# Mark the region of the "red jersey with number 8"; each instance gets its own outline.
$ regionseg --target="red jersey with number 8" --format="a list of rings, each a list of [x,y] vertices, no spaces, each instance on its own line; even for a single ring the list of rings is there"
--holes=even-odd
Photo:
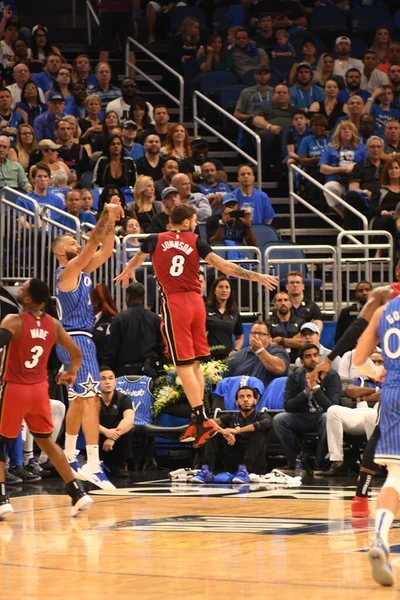
[[[200,293],[200,286],[198,274],[200,258],[197,246],[198,242],[198,235],[190,231],[167,231],[159,234],[156,246],[152,254],[152,261],[156,277],[163,291],[167,296],[172,294],[190,292]]]
[[[55,326],[54,319],[47,314],[37,317],[27,312],[23,312],[19,315],[22,321],[22,328],[21,332],[17,337],[13,338],[4,353],[6,355],[2,357],[2,367],[1,379],[7,382],[31,385],[47,381],[48,377],[47,370],[47,365],[50,353],[56,341]]]

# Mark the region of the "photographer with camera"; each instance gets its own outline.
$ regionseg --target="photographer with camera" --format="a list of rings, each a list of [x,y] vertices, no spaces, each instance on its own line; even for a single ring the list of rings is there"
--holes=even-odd
[[[252,212],[249,210],[239,210],[239,203],[235,196],[231,193],[224,193],[222,199],[222,213],[209,217],[206,222],[207,238],[210,244],[219,243],[232,242],[232,245],[246,245],[257,246],[255,235],[252,228]]]

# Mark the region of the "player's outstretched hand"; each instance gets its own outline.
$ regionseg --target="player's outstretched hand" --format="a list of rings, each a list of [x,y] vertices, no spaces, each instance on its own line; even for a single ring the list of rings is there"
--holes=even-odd
[[[76,373],[71,373],[67,371],[63,373],[59,373],[56,378],[56,380],[57,384],[62,385],[71,386],[74,384],[76,377]]]
[[[105,204],[104,208],[111,216],[115,221],[119,221],[120,219],[124,218],[125,215],[123,207],[121,206],[121,202],[119,196],[115,195],[111,197],[109,203]]]
[[[129,270],[125,269],[113,280],[115,284],[121,282],[124,288],[128,287],[130,280],[131,280],[136,283],[136,279],[134,275],[134,271],[130,269]]]
[[[260,277],[260,283],[272,291],[277,288],[279,281],[278,277],[266,274],[262,274]]]

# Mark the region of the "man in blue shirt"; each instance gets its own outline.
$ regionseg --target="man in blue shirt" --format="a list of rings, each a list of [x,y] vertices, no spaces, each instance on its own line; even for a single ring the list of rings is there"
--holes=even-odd
[[[12,96],[10,91],[6,88],[0,90],[0,134],[9,138],[12,147],[15,145],[18,126],[23,123],[23,119],[21,115],[11,109],[12,103]]]
[[[65,212],[77,218],[81,224],[84,223],[90,223],[91,225],[95,226],[97,222],[95,217],[91,212],[82,212],[82,207],[81,194],[80,190],[73,189],[67,192],[65,199]],[[76,230],[76,221],[65,214],[60,216],[57,220],[63,225],[71,229]]]
[[[308,110],[313,102],[322,102],[326,99],[322,88],[312,83],[313,76],[313,72],[310,64],[305,62],[300,62],[297,68],[296,81],[298,83],[290,88],[290,104],[296,107],[296,108]]]
[[[27,195],[36,201],[43,210],[44,205],[51,205],[63,211],[65,210],[64,204],[58,195],[47,192],[49,186],[51,173],[50,169],[45,163],[39,163],[33,167],[31,176],[34,187],[33,191],[28,193]],[[34,204],[25,198],[19,197],[17,201],[18,205],[30,211],[34,211]],[[59,220],[60,216],[59,212],[51,211],[50,217],[54,220]],[[30,221],[30,217],[26,217],[20,216],[20,221],[23,226],[27,220]]]
[[[345,80],[346,88],[340,91],[336,99],[343,104],[346,104],[351,96],[356,95],[360,96],[363,100],[365,104],[371,95],[368,90],[360,89],[361,81],[361,72],[356,68],[352,68],[347,71],[345,76]]]
[[[252,221],[254,225],[259,223],[271,224],[275,216],[275,213],[270,201],[268,195],[260,190],[254,188],[255,174],[252,166],[248,165],[243,165],[239,167],[238,174],[239,187],[234,190],[233,194],[238,200],[240,209],[248,209],[252,211],[253,215]]]
[[[206,195],[213,209],[220,204],[224,193],[230,193],[231,189],[228,184],[217,180],[217,169],[214,163],[208,160],[201,165],[201,173],[202,183],[199,183],[199,187],[202,194]]]
[[[54,82],[58,72],[62,65],[62,59],[60,55],[56,53],[49,53],[46,58],[46,62],[43,71],[34,75],[33,75],[32,79],[38,87],[42,89],[44,93],[48,91],[52,86]]]
[[[65,104],[63,95],[59,92],[51,92],[48,97],[47,106],[48,110],[36,118],[34,122],[34,130],[38,141],[45,139],[50,139],[56,142],[55,127],[56,120],[61,119],[63,115]]]
[[[133,120],[128,120],[122,123],[121,137],[125,152],[126,155],[134,160],[138,159],[145,155],[145,149],[143,145],[134,141],[137,135],[137,130],[138,128],[136,124]]]

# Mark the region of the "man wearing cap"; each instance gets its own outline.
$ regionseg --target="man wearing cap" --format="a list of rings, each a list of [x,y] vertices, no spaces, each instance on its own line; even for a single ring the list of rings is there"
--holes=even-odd
[[[255,69],[256,66],[260,64],[268,64],[269,60],[266,52],[262,49],[256,47],[255,43],[250,41],[248,31],[241,27],[236,33],[235,44],[232,54],[232,70],[238,79],[240,79],[245,75],[247,71]]]
[[[331,352],[331,350],[323,346],[320,342],[320,331],[316,323],[312,322],[308,322],[303,324],[300,329],[300,335],[302,339],[304,344],[313,344],[319,348],[319,352],[321,359],[321,363]],[[339,372],[341,357],[336,357],[332,362],[330,366],[334,371]],[[301,367],[301,362],[299,356],[295,362],[295,367]]]
[[[171,157],[167,156],[163,161],[162,166],[162,178],[154,182],[155,190],[156,200],[161,200],[161,195],[163,190],[167,187],[171,186],[171,182],[173,177],[179,172],[179,162],[175,157]]]
[[[344,78],[348,70],[353,67],[358,69],[361,73],[363,70],[363,64],[361,60],[350,57],[351,47],[351,41],[349,37],[345,36],[341,36],[336,39],[335,44],[335,49],[337,58],[334,62],[333,74],[340,76]]]
[[[257,246],[257,242],[252,227],[252,215],[251,211],[243,211],[244,215],[240,217],[231,216],[232,211],[238,211],[239,206],[238,201],[232,193],[224,193],[222,196],[222,213],[210,216],[206,222],[206,226],[207,238],[210,244],[229,240],[239,245]]]
[[[195,206],[197,210],[197,219],[198,223],[202,224],[206,222],[207,218],[211,216],[212,212],[210,203],[206,196],[200,193],[191,193],[191,182],[189,177],[183,173],[179,173],[172,178],[172,186],[178,190],[182,203],[186,203]]]
[[[298,355],[298,350],[303,346],[304,342],[300,335],[300,326],[304,323],[303,319],[296,317],[292,310],[292,304],[288,293],[284,291],[275,294],[273,301],[274,309],[270,319],[266,319],[271,329],[272,344],[279,346],[286,350],[289,356],[290,361],[293,365]]]
[[[234,117],[241,121],[245,122],[256,113],[257,110],[264,107],[269,110],[272,108],[273,88],[268,85],[271,75],[268,65],[264,64],[259,64],[254,71],[254,78],[257,83],[255,86],[248,87],[241,91],[240,95],[235,108]]]
[[[167,135],[168,129],[168,125],[170,118],[169,111],[167,105],[159,104],[154,107],[153,112],[153,116],[154,124],[151,125],[141,133],[138,140],[141,144],[142,142],[148,134],[155,133],[160,137],[161,145],[164,146],[166,142]]]
[[[65,207],[64,212],[77,218],[81,224],[84,223],[90,223],[91,225],[95,226],[97,222],[95,216],[91,213],[82,211],[81,193],[80,190],[69,190],[65,197]],[[61,215],[58,219],[59,223],[74,230],[76,229],[76,224],[74,219],[72,219],[66,215]]]
[[[210,161],[214,163],[217,170],[217,174],[216,176],[218,181],[227,182],[227,174],[221,161],[214,158],[208,158],[209,146],[207,140],[201,137],[196,137],[191,141],[192,153],[192,157],[180,161],[180,171],[184,173],[191,174],[193,182],[197,183],[201,181],[201,167],[204,162]]]
[[[136,123],[132,120],[128,120],[123,122],[121,132],[121,138],[125,151],[125,155],[129,157],[134,160],[140,158],[145,155],[145,150],[144,146],[134,141],[137,135],[137,127]]]
[[[5,68],[13,67],[15,63],[15,55],[13,50],[13,46],[14,42],[18,39],[18,20],[14,15],[7,20],[4,31],[4,38],[1,42],[1,57],[0,61]]]
[[[130,119],[133,104],[140,98],[137,94],[135,81],[131,78],[126,78],[122,80],[120,91],[122,95],[108,103],[106,108],[107,112],[113,110],[119,117],[120,121],[126,120]],[[149,110],[149,116],[152,121],[153,118],[153,106],[148,102],[146,102]]]
[[[211,161],[205,161],[201,167],[201,183],[199,183],[200,192],[206,196],[210,203],[212,208],[213,209],[221,203],[221,200],[224,193],[230,193],[231,189],[227,183],[222,182],[217,180],[217,170],[215,164]]]
[[[34,122],[34,130],[38,141],[45,139],[51,139],[52,141],[56,141],[55,127],[56,121],[64,116],[65,101],[63,95],[59,92],[50,92],[47,102],[47,111],[37,117]]]
[[[164,188],[161,194],[161,199],[163,207],[163,212],[159,213],[160,214],[154,216],[149,227],[145,233],[159,233],[167,231],[169,222],[169,217],[173,208],[178,205],[182,203],[178,190],[174,187],[170,186],[165,188]]]
[[[385,63],[376,68],[384,73],[389,74],[389,70],[391,65],[400,65],[400,42],[392,42],[389,46],[387,53],[387,59]]]
[[[15,82],[7,87],[11,92],[13,104],[12,103],[13,110],[16,104],[21,101],[21,95],[22,89],[24,85],[29,79],[31,74],[27,65],[23,63],[17,63],[13,69],[13,77]],[[43,92],[41,88],[37,88],[39,89],[39,94],[40,102],[44,103],[45,101]]]
[[[23,123],[23,119],[21,115],[11,109],[12,103],[12,98],[10,90],[6,89],[0,89],[0,134],[9,137],[12,146],[15,145],[18,126]]]
[[[325,95],[322,88],[312,83],[313,73],[310,63],[302,62],[297,65],[296,78],[297,83],[290,88],[290,104],[299,109],[303,109],[308,110],[313,102],[323,102],[325,99]]]
[[[44,93],[50,90],[56,79],[57,74],[62,65],[62,59],[60,55],[52,52],[47,55],[45,65],[43,71],[32,76],[32,80],[38,87],[42,89]]]

